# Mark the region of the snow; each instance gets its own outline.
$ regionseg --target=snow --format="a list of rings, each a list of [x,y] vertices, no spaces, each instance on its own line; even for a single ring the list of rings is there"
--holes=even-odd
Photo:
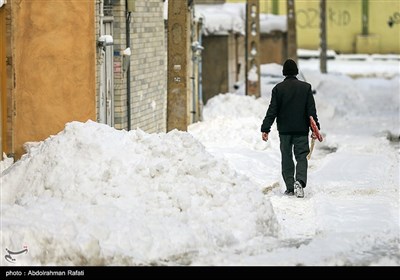
[[[245,33],[245,4],[241,3],[223,3],[225,4],[204,5],[195,5],[196,18],[203,18],[203,33],[205,36],[212,35],[225,35],[229,33],[238,33],[244,35]]]
[[[319,73],[319,61],[311,58],[299,60],[300,78],[309,81],[313,86],[324,143],[317,142],[309,164],[309,182],[303,199],[283,195],[284,187],[280,172],[279,137],[274,125],[267,143],[261,140],[260,126],[268,105],[272,86],[283,79],[281,64],[266,64],[261,67],[261,98],[242,95],[243,88],[236,93],[219,94],[205,104],[203,121],[190,125],[187,133],[175,130],[168,133],[148,134],[140,130],[122,131],[92,121],[67,123],[64,130],[39,143],[27,143],[28,154],[14,164],[9,158],[1,161],[1,251],[28,248],[28,253],[14,256],[17,265],[321,265],[400,265],[399,241],[399,136],[400,132],[399,107],[400,84],[399,59],[370,56],[355,60],[336,55],[334,60],[328,60],[328,74]],[[1,265],[15,265],[1,258]]]
[[[249,70],[248,75],[248,80],[252,82],[257,82],[259,80],[259,76],[257,72],[257,68],[258,67],[254,66]]]
[[[126,49],[122,51],[122,54],[127,56],[131,56],[131,50],[129,47],[127,48]]]
[[[211,4],[213,5],[199,4],[195,5],[196,18],[203,18],[203,31],[205,35],[225,35],[231,32],[245,35],[246,7],[245,3],[225,3],[223,4]],[[273,31],[278,31],[287,32],[287,20],[285,15],[260,14],[260,33],[270,33]]]
[[[286,32],[287,30],[287,19],[286,15],[263,14],[262,14],[259,15],[260,19],[260,33],[270,33],[273,31],[277,31]]]
[[[4,171],[1,178],[2,230],[2,246],[17,248],[21,246],[21,240],[29,249],[29,254],[20,264],[45,265],[103,264],[148,264],[187,254],[204,254],[209,251],[214,251],[221,247],[230,246],[261,235],[276,235],[277,227],[271,205],[248,179],[231,168],[222,160],[217,160],[205,150],[203,145],[188,133],[173,131],[167,134],[147,134],[139,130],[129,132],[116,130],[108,126],[89,121],[85,123],[76,122],[68,123],[63,131],[39,143],[30,145],[28,154]],[[56,246],[58,251],[46,254]]]
[[[245,27],[246,7],[244,3],[226,3],[222,4],[194,4],[194,20],[197,21],[202,20],[203,26],[203,34],[207,36],[210,35],[226,35],[230,33],[236,33],[244,35],[245,33]],[[168,19],[168,0],[164,0],[164,13],[163,15],[165,21]]]

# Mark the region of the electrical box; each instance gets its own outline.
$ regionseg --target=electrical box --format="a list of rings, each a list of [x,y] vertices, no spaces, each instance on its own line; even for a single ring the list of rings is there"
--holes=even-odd
[[[127,12],[134,12],[135,10],[135,0],[127,0]]]

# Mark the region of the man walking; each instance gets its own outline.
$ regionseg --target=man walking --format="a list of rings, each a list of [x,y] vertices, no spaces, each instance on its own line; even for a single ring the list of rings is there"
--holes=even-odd
[[[297,79],[298,69],[296,63],[291,59],[287,59],[284,64],[282,73],[285,77],[284,81],[277,84],[273,89],[269,106],[261,127],[262,137],[264,141],[268,141],[268,135],[275,118],[277,121],[277,128],[279,132],[280,141],[281,161],[282,174],[286,187],[285,195],[292,195],[296,194],[297,197],[304,197],[304,189],[307,183],[307,173],[308,165],[307,156],[309,152],[309,145],[308,134],[310,130],[309,116],[313,117],[319,129],[320,127],[317,116],[314,98],[310,84]],[[293,160],[293,151],[296,161],[296,166]],[[316,137],[313,132],[311,137],[315,139]]]

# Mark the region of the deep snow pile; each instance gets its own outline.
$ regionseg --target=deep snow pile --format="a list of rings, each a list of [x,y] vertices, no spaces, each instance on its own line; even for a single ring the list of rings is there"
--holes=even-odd
[[[242,147],[251,148],[257,150],[264,150],[269,144],[262,141],[260,137],[260,120],[262,120],[265,114],[265,110],[269,101],[265,98],[260,99],[250,96],[243,96],[232,94],[219,94],[208,101],[203,110],[203,121],[189,126],[189,132],[202,142],[201,143],[207,147]]]
[[[1,174],[2,250],[28,246],[30,253],[19,260],[19,265],[66,265],[157,264],[190,263],[192,255],[200,255],[234,245],[256,237],[276,234],[277,226],[270,203],[256,187],[245,177],[238,174],[225,163],[218,160],[205,151],[204,146],[187,133],[175,131],[165,134],[147,134],[139,130],[129,132],[116,130],[108,126],[89,121],[85,123],[76,122],[68,123],[62,132],[30,147],[29,153]],[[8,264],[3,257],[2,265]]]

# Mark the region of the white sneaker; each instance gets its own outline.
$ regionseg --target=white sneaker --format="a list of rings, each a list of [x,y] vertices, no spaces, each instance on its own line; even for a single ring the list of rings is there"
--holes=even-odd
[[[304,196],[304,191],[302,186],[300,182],[296,181],[294,184],[294,192],[296,196],[296,197],[301,198],[305,197]]]

